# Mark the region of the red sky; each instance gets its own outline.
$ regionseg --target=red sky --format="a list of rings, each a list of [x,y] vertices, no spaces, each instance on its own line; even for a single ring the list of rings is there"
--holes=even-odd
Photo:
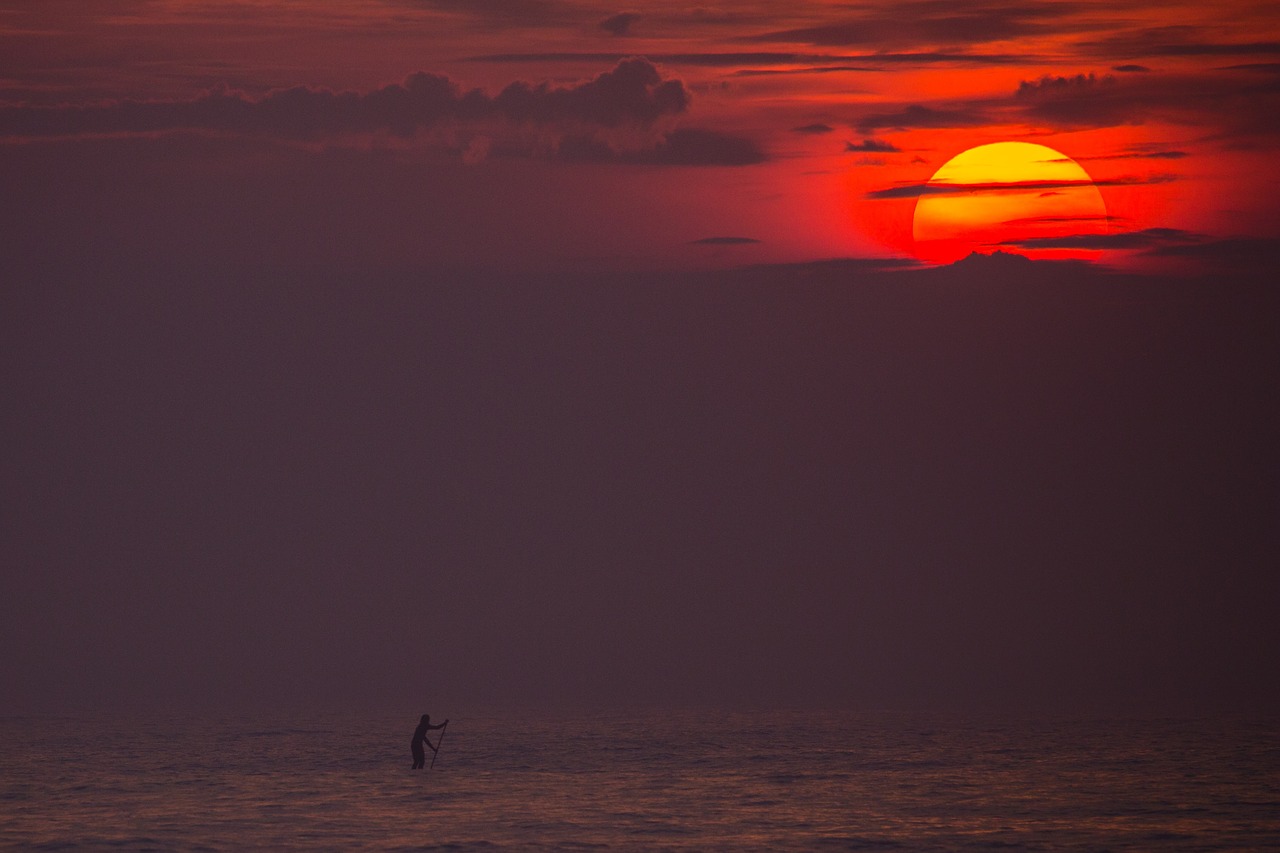
[[[215,255],[259,238],[283,253],[311,256],[340,244],[351,257],[605,267],[720,265],[762,261],[911,253],[912,191],[952,156],[975,145],[1002,140],[1039,141],[1080,162],[1099,181],[1111,218],[1107,262],[1146,261],[1231,239],[1274,239],[1277,227],[1276,115],[1280,114],[1280,15],[1267,3],[1064,2],[736,3],[720,7],[654,2],[615,7],[560,0],[370,0],[344,4],[283,2],[7,3],[0,12],[0,131],[11,161],[25,168],[66,158],[89,170],[119,220],[137,221],[163,200],[132,198],[137,185],[116,186],[102,175],[126,162],[178,197],[244,180],[235,208],[165,216],[153,226],[174,242],[217,221],[245,231],[229,246],[207,246]],[[448,97],[394,89],[419,72],[429,75]],[[499,103],[512,83],[526,86],[525,104]],[[297,185],[294,199],[276,189],[251,204],[272,180]],[[616,69],[626,57],[644,58],[627,77]],[[322,211],[311,192],[333,200]]]
[[[1275,267],[1280,226],[1280,17],[1274,3],[990,0],[586,4],[575,0],[286,0],[250,2],[0,2],[0,711],[140,704],[360,704],[447,715],[470,704],[831,704],[861,707],[1279,708],[1280,590],[1280,346]],[[992,192],[1001,175],[976,175],[961,191],[929,180],[958,153],[1002,140],[1049,146],[1091,174],[1106,208],[1065,206],[1072,168],[1022,173],[1017,194],[1064,201],[1054,223],[1014,205],[1009,233],[981,248],[1091,259],[1061,264],[1002,257],[918,269],[911,229],[917,199]]]

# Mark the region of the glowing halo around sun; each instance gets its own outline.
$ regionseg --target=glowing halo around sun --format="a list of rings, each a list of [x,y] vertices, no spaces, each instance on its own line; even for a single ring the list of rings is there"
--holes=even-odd
[[[912,230],[917,258],[934,263],[949,263],[975,252],[1010,251],[1038,258],[1088,257],[1097,253],[1070,249],[1064,238],[1108,232],[1107,210],[1100,191],[1088,173],[1077,162],[1050,147],[1032,143],[1008,141],[981,145],[964,151],[946,162],[920,191],[914,212]]]

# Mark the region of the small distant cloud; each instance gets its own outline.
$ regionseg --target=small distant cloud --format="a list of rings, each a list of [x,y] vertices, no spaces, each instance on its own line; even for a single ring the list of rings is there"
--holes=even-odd
[[[600,27],[615,36],[625,36],[630,34],[631,26],[642,16],[637,12],[622,12],[611,16],[600,22]]]
[[[753,238],[737,236],[713,236],[691,241],[694,245],[720,245],[718,246],[757,244],[761,242],[760,240]]]
[[[857,143],[850,141],[846,141],[845,146],[845,152],[876,153],[899,153],[901,149],[889,142],[881,139],[871,138],[866,138],[861,143]]]
[[[819,135],[833,132],[834,128],[826,124],[820,123],[815,123],[798,127],[792,128],[792,132],[805,135]]]
[[[1138,64],[1125,64],[1121,65],[1113,66],[1112,70],[1117,72],[1126,73],[1143,73],[1152,71],[1152,69],[1146,66]]]

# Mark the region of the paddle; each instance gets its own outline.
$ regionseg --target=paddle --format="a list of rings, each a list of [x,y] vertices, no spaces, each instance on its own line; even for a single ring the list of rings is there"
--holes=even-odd
[[[433,769],[438,753],[440,746],[442,743],[444,735],[447,730],[447,726],[448,720],[442,727],[440,736],[434,751],[433,752],[433,758],[429,769]]]

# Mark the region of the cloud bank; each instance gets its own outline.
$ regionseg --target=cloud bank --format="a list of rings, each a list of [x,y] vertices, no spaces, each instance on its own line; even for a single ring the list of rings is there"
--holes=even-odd
[[[547,84],[512,83],[494,97],[476,89],[465,91],[446,76],[422,72],[410,75],[405,81],[364,93],[297,87],[273,91],[257,100],[228,89],[211,91],[189,100],[153,101],[127,100],[97,105],[23,106],[0,108],[0,136],[60,136],[159,132],[174,130],[202,130],[308,139],[340,134],[383,132],[404,136],[449,121],[485,121],[494,119],[542,125],[582,123],[611,129],[630,124],[647,128],[663,117],[681,114],[689,107],[689,94],[681,80],[665,79],[647,59],[624,59],[612,69],[576,86],[554,88]]]
[[[751,140],[708,129],[666,127],[689,110],[690,92],[680,79],[665,78],[647,58],[627,58],[592,79],[570,86],[513,82],[493,96],[479,89],[465,89],[446,76],[418,71],[399,83],[360,93],[298,86],[272,91],[257,99],[225,87],[182,100],[125,100],[95,104],[0,107],[0,138],[16,140],[162,134],[172,132],[200,132],[320,143],[378,136],[407,139],[444,128],[454,134],[450,144],[470,163],[492,154],[504,156],[547,156],[567,162],[628,163],[666,165],[747,165],[765,161],[766,154]]]

